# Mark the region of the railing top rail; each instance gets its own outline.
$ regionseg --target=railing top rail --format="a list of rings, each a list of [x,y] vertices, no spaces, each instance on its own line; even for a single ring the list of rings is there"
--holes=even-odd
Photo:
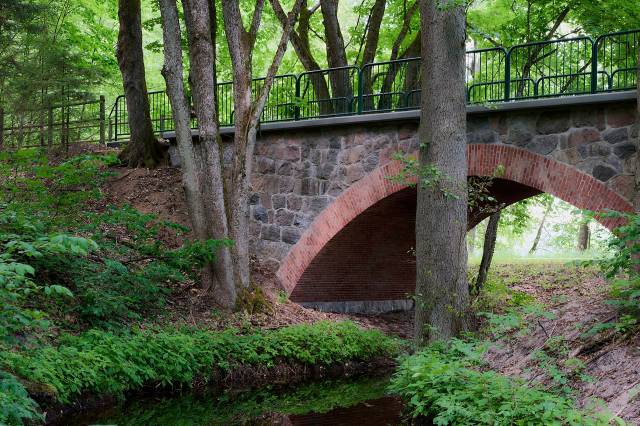
[[[555,44],[572,42],[579,41],[588,41],[592,43],[594,42],[594,38],[584,35],[586,36],[580,36],[568,38],[562,38],[544,41],[531,42],[527,43],[518,44],[511,46],[508,50],[509,53],[515,49],[519,48]]]
[[[298,75],[298,79],[300,76],[305,75],[317,73],[322,73],[334,71],[347,70],[359,70],[360,68],[356,65],[348,65],[348,66],[329,68],[316,70],[308,71],[303,72]]]
[[[419,57],[410,57],[408,58],[403,58],[389,61],[375,62],[368,63],[364,65],[363,65],[362,69],[369,67],[381,65],[388,65],[394,63],[399,63],[417,61],[421,60],[421,58]]]

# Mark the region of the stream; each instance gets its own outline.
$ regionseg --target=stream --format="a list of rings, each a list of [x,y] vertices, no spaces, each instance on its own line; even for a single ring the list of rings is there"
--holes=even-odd
[[[63,418],[54,424],[69,426],[102,425],[135,426],[162,425],[190,426],[231,425],[353,425],[382,426],[402,424],[401,417],[402,403],[384,393],[389,377],[376,377],[345,380],[329,380],[298,385],[294,387],[222,392],[211,390],[159,396],[149,396],[124,402],[109,408]]]

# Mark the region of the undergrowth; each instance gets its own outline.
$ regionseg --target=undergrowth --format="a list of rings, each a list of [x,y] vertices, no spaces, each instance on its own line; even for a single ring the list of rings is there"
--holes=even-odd
[[[438,342],[403,360],[392,380],[390,390],[402,398],[411,416],[431,419],[435,425],[465,424],[490,425],[607,425],[613,420],[623,425],[622,421],[604,412],[599,412],[595,406],[582,410],[576,408],[572,399],[544,390],[521,379],[507,377],[492,371],[482,371],[482,353],[486,346],[474,342],[454,339],[446,343]]]
[[[381,356],[392,357],[398,354],[398,342],[378,331],[362,329],[350,322],[335,323],[326,321],[310,325],[295,325],[272,331],[255,331],[248,334],[239,334],[234,330],[218,332],[189,328],[179,329],[133,330],[120,334],[98,330],[92,330],[79,335],[65,335],[60,337],[57,345],[17,351],[3,351],[0,357],[1,368],[19,378],[29,388],[37,389],[59,402],[68,403],[81,394],[123,396],[127,392],[151,385],[174,388],[189,387],[196,381],[205,382],[211,379],[216,371],[227,373],[240,366],[273,367],[280,363],[297,363],[305,365],[327,365],[349,361],[365,361]],[[19,402],[9,401],[9,407],[33,408],[33,402],[27,398]],[[25,395],[24,387],[16,386],[15,396]],[[0,412],[6,408],[0,405]]]

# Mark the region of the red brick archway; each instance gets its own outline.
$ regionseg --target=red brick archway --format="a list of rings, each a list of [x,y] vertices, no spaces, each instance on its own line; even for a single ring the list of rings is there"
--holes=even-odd
[[[551,194],[579,208],[595,211],[602,211],[608,209],[620,211],[632,211],[633,207],[628,201],[596,179],[570,166],[520,148],[503,145],[468,145],[468,168],[470,176],[487,176],[493,174],[498,166],[503,165],[505,170],[503,178]],[[379,167],[344,191],[333,203],[320,213],[283,260],[277,274],[286,291],[290,294],[309,265],[327,243],[354,219],[375,204],[389,196],[403,190],[405,186],[393,182],[387,177],[399,174],[402,166],[397,161],[391,161]],[[610,220],[602,220],[603,225],[609,228],[615,227],[615,223]]]

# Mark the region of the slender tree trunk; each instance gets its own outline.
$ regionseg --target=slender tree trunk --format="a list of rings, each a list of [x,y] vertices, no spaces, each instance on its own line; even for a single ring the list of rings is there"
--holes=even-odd
[[[466,124],[464,68],[465,48],[465,11],[452,0],[443,5],[437,0],[421,0],[422,49],[424,58],[422,64],[422,78],[423,95],[419,134],[420,140],[420,165],[434,165],[443,175],[435,185],[419,185],[416,218],[416,260],[417,264],[415,326],[415,340],[418,347],[435,340],[451,338],[467,328],[468,324],[466,317],[469,300],[467,276],[467,255],[465,241],[467,226],[467,191]]]
[[[128,121],[130,129],[130,140],[120,155],[121,161],[131,167],[155,167],[165,160],[166,150],[158,141],[154,134],[150,114],[150,110],[145,77],[143,54],[141,18],[141,0],[118,0],[119,31],[116,55],[122,77],[128,114]]]
[[[478,296],[482,290],[487,278],[495,250],[499,221],[500,221],[501,211],[497,211],[490,216],[484,238],[483,249],[483,253],[477,277],[472,291],[474,296]]]
[[[472,254],[475,250],[475,242],[476,238],[477,226],[471,229],[467,234],[467,244],[468,248],[467,249],[469,254]]]
[[[578,251],[584,251],[589,249],[590,243],[590,237],[589,218],[583,217],[580,222],[578,233],[577,248]]]
[[[251,79],[252,71],[252,55],[258,30],[260,25],[262,9],[264,1],[257,0],[249,30],[244,29],[238,0],[222,2],[223,19],[233,70],[235,128],[233,146],[234,152],[231,168],[231,177],[228,183],[228,196],[227,203],[230,213],[230,235],[234,242],[232,249],[235,281],[238,286],[248,287],[250,283],[249,252],[249,207],[250,179],[259,120],[276,73],[284,55],[293,26],[298,16],[302,0],[297,0],[288,16],[272,62],[259,93],[254,99],[252,95]],[[276,0],[271,0],[272,8]]]
[[[548,204],[545,210],[541,221],[537,231],[532,245],[529,251],[529,256],[535,253],[541,237],[544,228],[545,222],[552,207],[553,203],[553,198]]]
[[[384,0],[376,0],[371,10],[370,16],[367,24],[366,35],[365,33],[366,40],[361,63],[361,67],[374,61],[377,51],[381,24],[384,16],[386,1]]]

